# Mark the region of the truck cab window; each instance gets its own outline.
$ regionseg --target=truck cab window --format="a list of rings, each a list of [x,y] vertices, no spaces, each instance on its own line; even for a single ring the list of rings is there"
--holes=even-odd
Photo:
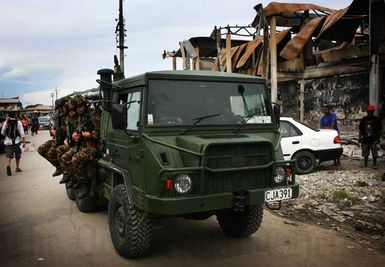
[[[135,92],[129,93],[127,97],[127,102],[133,102],[127,105],[127,125],[126,129],[132,131],[137,131],[138,129],[140,117],[141,98],[141,94],[140,90]]]

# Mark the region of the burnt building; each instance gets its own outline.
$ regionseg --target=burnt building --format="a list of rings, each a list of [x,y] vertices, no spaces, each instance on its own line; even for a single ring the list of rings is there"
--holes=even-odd
[[[259,5],[255,6],[256,16],[249,26],[234,26],[216,27],[210,37],[196,37],[180,42],[180,49],[172,52],[165,52],[164,57],[173,57],[173,68],[176,68],[176,57],[182,58],[184,69],[208,70],[234,72],[265,77],[270,85],[272,101],[280,103],[282,107],[282,114],[316,125],[321,115],[321,107],[323,103],[330,103],[337,114],[343,132],[348,133],[356,130],[358,121],[365,114],[366,106],[370,103],[377,107],[377,112],[381,113],[381,107],[384,103],[384,78],[383,74],[385,55],[384,57],[385,17],[381,14],[385,8],[385,1],[367,0],[353,0],[350,6],[337,10],[311,4],[271,3],[265,7]]]

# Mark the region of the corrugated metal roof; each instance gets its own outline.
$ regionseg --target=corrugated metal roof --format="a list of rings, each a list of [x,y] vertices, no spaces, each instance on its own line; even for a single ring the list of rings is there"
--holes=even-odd
[[[292,60],[298,57],[304,46],[307,43],[311,37],[314,31],[318,26],[325,18],[326,17],[319,17],[311,20],[301,29],[299,33],[292,38],[283,49],[279,55],[289,60]]]
[[[0,104],[17,104],[21,103],[19,99],[20,98],[0,98]]]

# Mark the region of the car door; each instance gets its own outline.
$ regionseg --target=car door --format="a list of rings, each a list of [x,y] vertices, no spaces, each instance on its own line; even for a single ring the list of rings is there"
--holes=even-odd
[[[280,122],[280,126],[279,130],[281,134],[281,143],[284,159],[287,160],[291,159],[294,153],[302,148],[302,132],[290,122],[281,120]]]

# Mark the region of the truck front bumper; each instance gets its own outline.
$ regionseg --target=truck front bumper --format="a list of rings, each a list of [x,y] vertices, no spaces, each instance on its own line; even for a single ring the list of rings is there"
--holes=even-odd
[[[222,193],[211,194],[199,196],[188,196],[176,198],[160,198],[149,195],[145,195],[144,204],[144,210],[147,212],[159,215],[180,215],[184,214],[218,210],[232,208],[234,205],[234,194],[230,192],[224,192]],[[297,198],[299,195],[299,187],[298,183],[293,183],[295,184],[278,187],[247,190],[249,198],[247,202],[251,205],[262,204],[265,202],[265,191],[280,188],[292,188],[292,198]]]

